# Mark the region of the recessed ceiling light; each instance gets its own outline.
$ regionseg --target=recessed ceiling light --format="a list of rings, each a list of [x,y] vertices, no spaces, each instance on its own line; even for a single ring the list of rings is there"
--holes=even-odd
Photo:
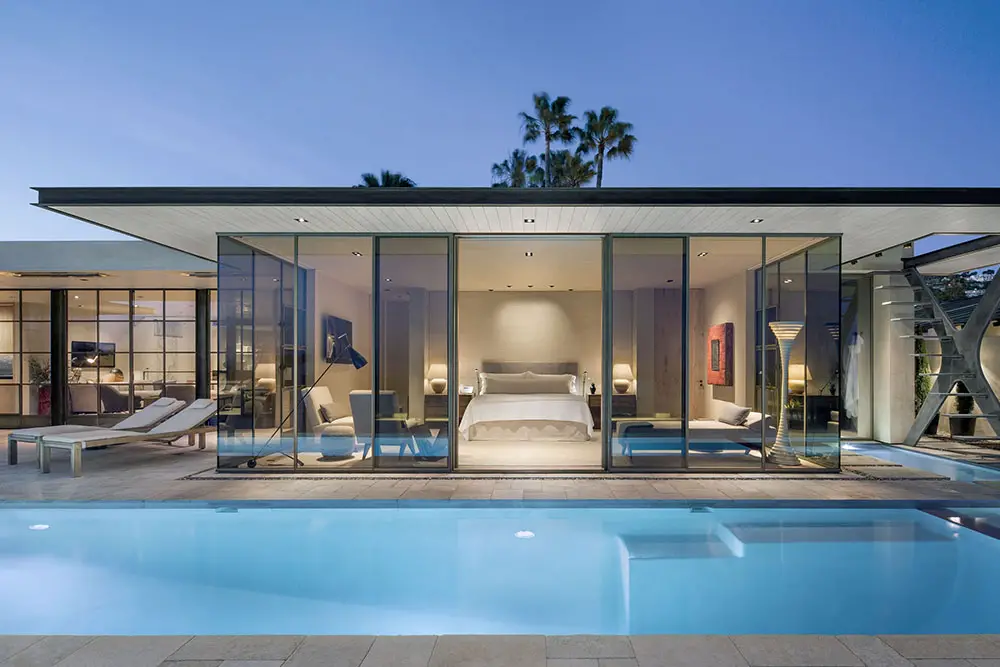
[[[364,255],[361,252],[357,251],[352,251],[353,256],[360,257]]]
[[[279,282],[279,278],[272,278],[272,282],[276,283]]]
[[[524,253],[526,257],[531,257],[533,256],[533,252],[532,251],[528,251]]]
[[[74,299],[78,299],[80,298],[79,295],[74,295]]]
[[[882,252],[876,252],[873,257],[880,258],[884,255],[883,254]]]
[[[524,224],[533,224],[535,223],[535,219],[533,218],[524,218],[523,220]]]
[[[512,288],[512,285],[509,284],[505,286],[508,288]]]
[[[793,280],[789,278],[785,279],[784,279],[783,283],[785,284],[789,284],[793,282]]]
[[[298,217],[294,219],[296,222],[303,224],[308,222],[308,220],[304,218],[300,217]]]
[[[533,286],[534,285],[530,284],[526,287],[531,288],[533,288]]]
[[[574,288],[568,288],[569,293],[574,291]]]
[[[554,284],[550,284],[549,287],[550,288],[554,288],[555,286]]]
[[[385,282],[389,283],[392,282],[392,279],[388,277],[386,277],[385,280]]]
[[[700,257],[705,257],[710,253],[706,252],[699,252],[697,256]]]
[[[674,281],[674,279],[667,279],[666,283],[673,283]]]
[[[763,220],[762,218],[755,218],[750,221],[750,224],[759,224],[764,221]]]
[[[490,292],[494,292],[495,290],[493,288],[489,288],[488,292],[489,291]]]

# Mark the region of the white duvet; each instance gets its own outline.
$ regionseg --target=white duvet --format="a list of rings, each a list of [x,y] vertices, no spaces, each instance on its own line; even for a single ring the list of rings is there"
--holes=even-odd
[[[586,427],[588,437],[593,435],[593,421],[591,413],[584,396],[573,394],[485,394],[474,397],[470,402],[460,422],[459,432],[468,439],[470,428],[478,424],[490,422],[514,422],[535,421],[568,422],[580,424]]]

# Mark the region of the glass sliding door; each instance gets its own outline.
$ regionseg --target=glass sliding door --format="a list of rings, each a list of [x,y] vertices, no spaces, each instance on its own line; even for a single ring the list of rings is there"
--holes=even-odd
[[[761,442],[769,421],[762,410],[754,378],[760,369],[760,332],[757,293],[759,289],[758,272],[763,256],[763,243],[761,237],[691,237],[689,251],[690,256],[688,342],[690,409],[688,417],[688,467],[701,470],[761,469]]]
[[[609,238],[611,270],[609,292],[605,297],[610,299],[610,344],[606,346],[605,375],[600,392],[605,424],[610,430],[605,434],[611,468],[675,469],[684,467],[687,453],[684,438],[686,413],[685,314],[687,300],[685,238]]]
[[[375,237],[375,289],[376,309],[375,393],[351,402],[356,423],[373,424],[373,433],[359,433],[366,451],[370,449],[376,468],[447,468],[450,448],[449,417],[453,388],[447,383],[451,329],[449,286],[451,271],[448,237]]]

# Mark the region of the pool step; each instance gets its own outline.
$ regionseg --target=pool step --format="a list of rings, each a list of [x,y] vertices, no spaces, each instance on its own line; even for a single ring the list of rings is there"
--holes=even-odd
[[[827,543],[942,541],[949,539],[947,535],[932,531],[919,522],[913,521],[846,521],[838,523],[824,522],[775,521],[765,522],[728,523],[724,524],[740,542],[748,546],[756,544]]]
[[[630,560],[661,560],[723,558],[742,557],[742,545],[734,544],[732,539],[726,539],[730,536],[697,534],[679,534],[675,535],[621,535],[619,539],[626,556]]]

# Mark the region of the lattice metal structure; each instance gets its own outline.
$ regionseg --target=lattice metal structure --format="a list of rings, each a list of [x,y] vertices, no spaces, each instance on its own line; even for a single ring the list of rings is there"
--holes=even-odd
[[[925,352],[922,356],[940,358],[940,370],[928,374],[934,377],[933,385],[903,442],[908,445],[916,445],[949,396],[970,396],[980,409],[981,414],[961,415],[941,412],[941,417],[956,417],[987,420],[994,432],[1000,436],[1000,403],[983,372],[980,353],[983,338],[1000,304],[1000,277],[992,280],[966,322],[960,327],[956,326],[930,288],[916,266],[905,266],[902,273],[910,286],[893,289],[912,290],[913,301],[888,301],[894,305],[911,305],[915,308],[913,317],[894,317],[893,321],[913,321],[915,333],[905,337],[939,342],[941,352]],[[968,391],[960,394],[952,391],[960,380]],[[955,438],[968,440],[985,438],[969,436]],[[928,335],[931,329],[937,335]]]

